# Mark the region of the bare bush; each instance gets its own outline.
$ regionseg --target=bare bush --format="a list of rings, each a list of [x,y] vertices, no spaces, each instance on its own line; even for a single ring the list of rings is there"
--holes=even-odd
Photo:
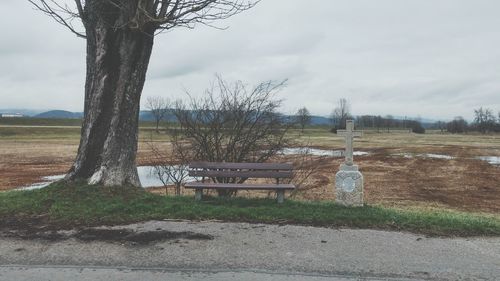
[[[286,180],[284,183],[290,183],[294,184],[295,188],[291,193],[292,198],[296,196],[300,192],[302,192],[308,189],[310,184],[309,180],[313,174],[317,171],[318,159],[310,154],[310,149],[309,145],[305,145],[298,148],[299,153],[291,156],[286,157],[292,161],[294,168],[292,178]],[[321,156],[318,158],[325,158],[327,157]]]
[[[156,174],[160,180],[164,184],[166,194],[168,194],[168,186],[174,185],[176,195],[182,195],[182,187],[183,185],[189,177],[189,169],[188,162],[184,160],[175,147],[171,147],[170,151],[163,151],[156,146],[152,142],[150,146],[154,155],[156,164],[154,168]]]
[[[174,147],[181,148],[188,145],[192,153],[191,158],[198,161],[219,162],[265,162],[285,147],[289,145],[291,140],[287,135],[288,130],[293,127],[293,123],[277,112],[282,100],[276,99],[276,94],[284,85],[285,81],[281,82],[268,81],[259,84],[250,90],[240,81],[229,83],[218,76],[212,87],[206,90],[204,97],[199,99],[191,98],[188,105],[177,103],[174,112],[180,127],[172,132],[172,138],[175,142]],[[247,178],[213,178],[213,182],[226,183],[243,183]],[[225,190],[217,190],[218,194],[223,196],[232,194]]]

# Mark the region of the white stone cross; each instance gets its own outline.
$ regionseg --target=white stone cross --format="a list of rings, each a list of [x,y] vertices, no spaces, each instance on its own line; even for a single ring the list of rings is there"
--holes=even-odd
[[[355,131],[354,128],[353,120],[346,120],[346,130],[339,130],[337,131],[337,135],[342,136],[344,136],[346,141],[345,162],[346,165],[351,166],[353,165],[353,141],[354,137],[361,137],[362,135],[362,131]]]

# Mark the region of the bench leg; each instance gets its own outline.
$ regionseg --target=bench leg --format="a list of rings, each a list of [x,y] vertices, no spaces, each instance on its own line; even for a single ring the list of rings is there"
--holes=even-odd
[[[279,190],[275,191],[277,192],[277,202],[280,204],[284,202],[284,195],[285,191],[283,190]]]
[[[202,197],[203,189],[195,189],[195,200],[197,201],[201,201],[202,199]]]

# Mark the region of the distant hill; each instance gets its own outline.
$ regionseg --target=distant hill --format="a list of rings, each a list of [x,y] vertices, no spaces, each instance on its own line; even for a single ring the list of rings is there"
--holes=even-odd
[[[63,110],[52,110],[45,112],[41,113],[34,116],[32,117],[39,118],[51,118],[70,119],[79,119],[83,117],[83,113],[79,112],[71,112]]]
[[[28,116],[29,117],[34,116],[42,112],[43,112],[43,110],[39,110],[21,109],[12,108],[9,108],[5,109],[0,109],[0,114],[20,114],[24,116]]]
[[[66,119],[79,119],[83,118],[83,112],[72,112],[64,110],[53,110],[44,112],[40,110],[18,109],[0,109],[0,114],[20,114],[26,117],[43,118]],[[392,116],[396,120],[416,120],[420,121],[423,127],[428,128],[432,127],[437,120],[433,119],[425,118],[405,117],[401,116]],[[311,125],[315,126],[316,125],[325,125],[330,126],[331,122],[330,118],[323,116],[311,115]],[[155,120],[153,116],[150,111],[142,110],[140,113],[139,119],[142,121],[153,121]],[[176,118],[171,113],[167,115],[166,121],[175,122]]]
[[[331,122],[330,118],[321,116],[313,116],[315,115],[311,116],[311,125],[330,125],[331,123]]]
[[[155,121],[155,119],[151,112],[149,111],[140,111],[139,118],[142,121]],[[173,114],[168,114],[165,120],[169,122],[173,122],[177,120]]]

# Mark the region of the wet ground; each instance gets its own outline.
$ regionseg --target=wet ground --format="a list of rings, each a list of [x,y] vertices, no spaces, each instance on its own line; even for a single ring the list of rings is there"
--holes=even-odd
[[[70,239],[75,239],[83,242],[102,241],[100,242],[117,243],[123,245],[145,245],[168,241],[173,241],[173,243],[180,243],[181,240],[212,240],[213,236],[204,234],[184,231],[185,232],[175,232],[159,229],[148,231],[142,231],[138,232],[134,230],[123,228],[119,229],[101,228],[87,228],[72,230],[47,230],[32,228],[16,228],[1,228],[0,237],[27,240],[36,240],[48,242],[59,242]],[[27,249],[21,248],[14,249],[17,251],[23,251]]]
[[[484,143],[476,144],[471,141],[469,146],[457,141],[451,145],[421,142],[413,146],[405,142],[395,143],[359,142],[355,149],[361,153],[354,157],[365,177],[365,199],[368,204],[382,204],[390,206],[405,206],[448,208],[467,211],[500,213],[500,166],[493,161],[500,157],[500,149],[495,138],[491,138],[494,144]],[[35,143],[28,141],[2,141],[0,147],[0,190],[7,190],[25,186],[42,181],[42,177],[64,174],[69,168],[75,155],[78,142],[73,141],[39,141]],[[308,180],[299,188],[294,197],[301,200],[334,200],[333,179],[342,160],[341,155],[329,155],[327,151],[339,151],[342,147],[335,144],[314,146],[312,161],[308,164],[314,172]],[[146,144],[140,143],[137,165],[151,165],[154,158]],[[239,196],[267,196],[267,193],[239,192]],[[293,161],[293,155],[279,156],[276,161]],[[165,188],[151,189],[152,192],[165,193]]]

